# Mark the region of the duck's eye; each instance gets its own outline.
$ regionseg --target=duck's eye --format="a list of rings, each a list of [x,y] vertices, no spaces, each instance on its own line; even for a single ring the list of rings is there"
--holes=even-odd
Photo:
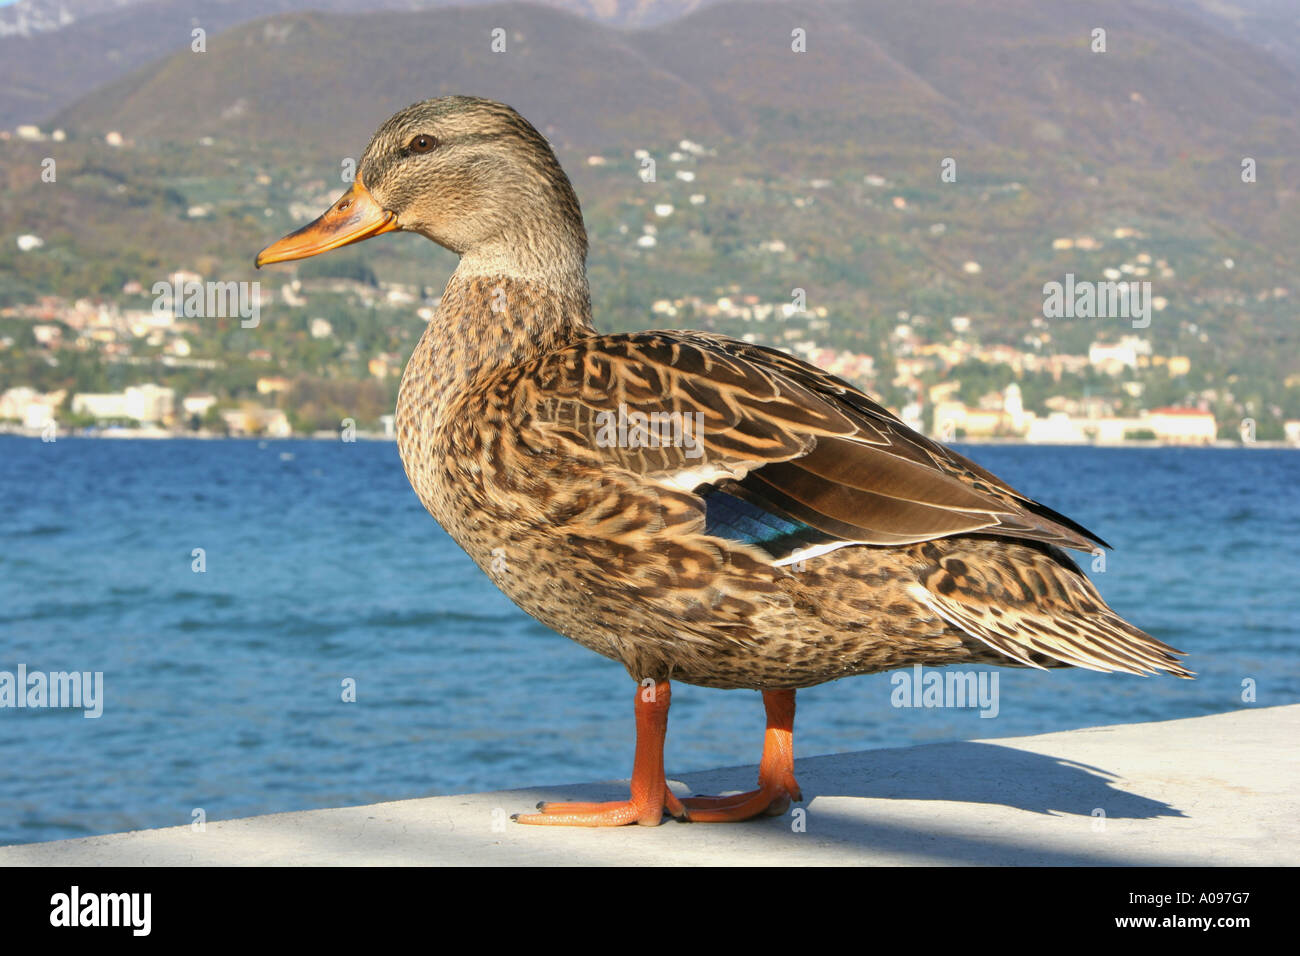
[[[408,147],[410,151],[417,153],[426,153],[432,150],[438,145],[438,141],[435,137],[427,135],[418,135],[412,139]]]

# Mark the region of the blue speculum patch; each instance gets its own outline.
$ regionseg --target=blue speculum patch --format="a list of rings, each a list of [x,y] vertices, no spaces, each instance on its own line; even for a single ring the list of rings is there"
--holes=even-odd
[[[701,492],[705,502],[705,532],[710,535],[760,546],[778,558],[825,536],[804,523],[775,514],[752,502],[716,489]]]

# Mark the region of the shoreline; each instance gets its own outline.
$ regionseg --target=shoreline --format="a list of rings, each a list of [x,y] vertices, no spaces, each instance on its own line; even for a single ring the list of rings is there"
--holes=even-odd
[[[1174,443],[1155,440],[1126,440],[1114,442],[1031,442],[1016,438],[981,437],[956,439],[943,444],[957,446],[1013,446],[1055,448],[1167,448],[1194,449],[1281,449],[1300,450],[1300,445],[1281,440],[1259,440],[1248,443],[1226,440],[1203,443]],[[229,435],[204,431],[180,431],[158,428],[94,428],[57,431],[56,437],[117,440],[146,440],[153,441],[187,439],[210,441],[224,440],[268,442],[273,441],[340,441],[339,432],[297,433],[285,436]],[[0,435],[45,440],[43,430],[11,425],[0,425]],[[396,438],[380,432],[356,431],[356,441],[382,441],[395,442]]]
[[[170,440],[237,441],[275,442],[282,441],[340,441],[340,434],[336,432],[297,433],[284,436],[250,435],[230,435],[205,431],[179,431],[164,429],[111,428],[105,429],[82,429],[61,430],[56,433],[57,439],[77,438],[84,439],[163,441]],[[27,438],[48,442],[42,430],[0,425],[0,435]],[[356,431],[354,435],[356,441],[381,441],[396,442],[395,436],[388,436],[381,432]]]

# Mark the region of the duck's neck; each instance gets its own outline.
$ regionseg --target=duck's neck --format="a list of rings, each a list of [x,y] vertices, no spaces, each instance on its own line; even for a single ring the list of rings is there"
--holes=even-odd
[[[492,374],[555,350],[593,333],[588,286],[581,256],[571,263],[552,261],[534,270],[522,266],[517,257],[466,255],[448,283],[441,300],[406,368],[398,404],[414,399],[437,418],[457,400]]]

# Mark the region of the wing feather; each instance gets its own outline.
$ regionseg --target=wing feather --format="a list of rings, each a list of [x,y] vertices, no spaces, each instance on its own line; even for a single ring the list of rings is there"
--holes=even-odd
[[[778,351],[699,332],[654,332],[591,337],[512,370],[517,403],[522,399],[529,433],[523,440],[540,448],[561,437],[575,455],[593,456],[679,488],[696,474],[735,482],[731,492],[841,540],[873,544],[902,544],[961,534],[982,533],[1033,540],[1089,551],[1101,541],[1081,526],[1021,494],[969,460],[919,434],[850,384]],[[611,417],[630,412],[674,416],[699,428],[691,443],[678,446],[609,441]]]

